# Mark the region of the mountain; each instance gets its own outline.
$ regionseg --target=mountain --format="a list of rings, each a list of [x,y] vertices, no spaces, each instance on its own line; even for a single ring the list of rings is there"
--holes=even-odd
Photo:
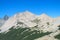
[[[40,32],[47,33],[47,32],[51,32],[51,34],[48,35],[43,37],[42,37],[42,40],[44,39],[45,40],[45,37],[48,37],[48,39],[47,40],[52,38],[52,40],[55,40],[54,36],[58,35],[58,34],[60,34],[60,17],[57,18],[52,18],[47,15],[44,13],[39,16],[38,16],[28,11],[22,12],[21,13],[17,13],[14,16],[11,16],[11,17],[6,16],[4,18],[5,21],[4,24],[3,23],[2,21],[0,23],[2,23],[3,25],[0,27],[0,33],[3,33],[5,32],[8,33],[11,31],[10,29],[13,28],[15,30],[15,29],[19,29],[19,28],[29,28],[31,31],[34,31],[34,30],[40,31]],[[40,39],[41,40],[39,37],[38,39],[35,40],[39,40]],[[52,37],[53,37],[53,38]]]
[[[6,31],[7,30],[13,26],[16,26],[17,24],[17,22],[22,23],[24,27],[32,27],[36,26],[36,23],[32,23],[31,21],[35,18],[37,17],[35,15],[30,13],[31,12],[26,11],[26,12],[16,14],[8,19],[5,23],[1,28],[2,32]],[[7,25],[7,26],[6,27],[6,25]],[[21,25],[20,24],[20,26],[21,26]],[[5,30],[5,28],[6,28],[6,29]]]
[[[5,20],[1,19],[0,20],[0,27],[4,24]]]
[[[10,19],[9,18],[8,14],[7,16],[6,14],[3,19],[6,20]]]
[[[2,18],[0,18],[0,28],[5,22],[5,20],[6,22],[9,18],[10,17],[6,15]]]
[[[55,23],[56,23],[55,19],[48,16],[44,13],[39,16],[35,20],[33,20],[36,23],[37,22],[37,24],[40,30],[43,30],[45,33],[46,31],[52,31],[53,30],[53,31],[56,31],[56,29],[58,29],[58,27],[57,26],[55,26]],[[52,26],[55,26],[55,27],[52,27]],[[54,21],[55,21],[55,22]],[[57,25],[57,24],[56,24]],[[50,27],[51,26],[51,27]],[[53,29],[54,29],[54,30]]]
[[[57,28],[58,29],[58,27],[52,27],[52,26],[56,26],[57,25],[58,26],[58,24],[55,25],[56,21],[55,21],[56,19],[54,19],[48,16],[44,13],[39,16],[37,16],[28,11],[27,11],[15,14],[15,15],[9,18],[0,29],[2,30],[2,32],[7,31],[9,28],[11,28],[12,26],[18,26],[19,25],[19,26],[23,26],[23,27],[34,27],[34,26],[38,26],[40,29],[44,31],[52,31],[54,29],[55,32],[55,29]],[[8,18],[6,15],[5,18]],[[49,26],[51,26],[50,28]],[[19,24],[17,25],[17,24]],[[20,24],[22,24],[20,25]],[[6,25],[8,25],[6,26]],[[59,19],[59,18],[58,18]],[[5,29],[6,28],[6,29]],[[50,30],[49,30],[50,29]]]

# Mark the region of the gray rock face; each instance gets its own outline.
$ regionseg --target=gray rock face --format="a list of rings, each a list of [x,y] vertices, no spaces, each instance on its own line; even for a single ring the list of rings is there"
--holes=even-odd
[[[57,19],[52,18],[46,15],[46,14],[42,14],[43,15],[37,16],[31,13],[31,12],[28,12],[28,11],[22,12],[22,13],[17,13],[17,14],[15,14],[15,15],[9,18],[9,20],[8,17],[5,17],[6,19],[8,19],[0,29],[2,30],[0,32],[5,32],[5,31],[8,31],[10,28],[14,26],[21,26],[21,27],[34,27],[34,26],[38,25],[37,27],[44,32],[50,31],[49,32],[54,32],[58,30],[58,27],[57,27],[60,24],[60,22],[58,21],[59,20],[59,18]],[[3,24],[3,22],[2,22],[3,20],[0,23],[2,23]],[[58,24],[57,22],[59,22]],[[15,29],[16,27],[14,27]],[[52,31],[52,30],[54,30]],[[57,24],[56,24],[57,23]]]
[[[60,33],[60,30],[58,30],[59,28],[58,26],[60,25],[60,17],[57,18],[52,18],[48,16],[46,14],[42,14],[43,15],[37,16],[31,13],[31,12],[26,11],[21,13],[17,13],[17,14],[15,14],[14,16],[10,17],[10,18],[7,16],[4,17],[4,19],[0,19],[0,25],[1,26],[0,29],[1,31],[0,31],[0,34],[1,32],[6,32],[7,31],[8,33],[9,29],[14,26],[14,28],[18,28],[16,26],[19,26],[25,28],[26,27],[32,28],[36,26],[38,27],[38,30],[40,30],[41,31],[42,30],[43,32],[52,32],[52,34],[45,36],[41,38],[39,38],[35,40],[58,40],[54,38],[53,36],[57,35],[58,34]],[[52,36],[52,35],[54,35]],[[9,18],[9,19],[8,19]],[[8,20],[7,19],[8,19]],[[35,28],[36,29],[36,28]],[[51,37],[50,37],[51,36]]]
[[[0,28],[5,22],[6,21],[7,21],[9,17],[6,15],[5,14],[4,18],[0,18]]]
[[[5,15],[3,19],[6,20],[8,20],[9,16]]]
[[[1,19],[0,20],[0,27],[4,24],[5,20]]]

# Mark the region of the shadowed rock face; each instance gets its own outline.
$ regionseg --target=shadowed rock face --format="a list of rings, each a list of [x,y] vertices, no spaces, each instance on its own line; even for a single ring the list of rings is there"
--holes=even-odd
[[[5,14],[4,18],[0,18],[0,28],[5,22],[6,21],[7,21],[9,17],[6,15]]]
[[[9,16],[7,15],[5,15],[3,19],[6,20],[8,20]]]

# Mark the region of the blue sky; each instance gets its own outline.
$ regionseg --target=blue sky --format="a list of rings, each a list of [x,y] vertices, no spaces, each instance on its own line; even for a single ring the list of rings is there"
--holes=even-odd
[[[43,13],[45,13],[49,16],[53,17],[57,17],[60,16],[60,0],[0,0],[0,18],[1,18],[5,15],[7,14],[8,16],[12,16],[16,13],[21,12],[23,12],[27,10],[37,15],[39,15]]]

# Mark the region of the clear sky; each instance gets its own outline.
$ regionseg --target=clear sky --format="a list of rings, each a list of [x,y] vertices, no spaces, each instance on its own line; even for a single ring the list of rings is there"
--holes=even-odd
[[[60,0],[0,0],[0,18],[1,18],[5,15],[7,14],[8,16],[12,16],[16,13],[21,12],[25,12],[23,11],[27,10],[35,14],[39,15],[43,13],[45,13],[50,16],[53,17],[55,17],[60,16]]]

